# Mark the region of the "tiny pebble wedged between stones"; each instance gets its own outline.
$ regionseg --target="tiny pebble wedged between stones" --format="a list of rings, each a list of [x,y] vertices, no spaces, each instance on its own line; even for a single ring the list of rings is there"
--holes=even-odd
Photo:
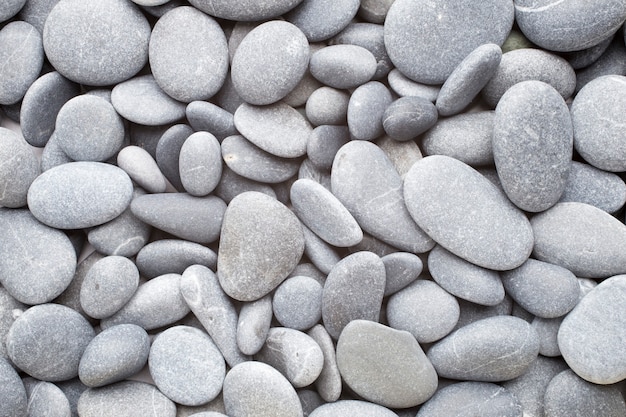
[[[415,96],[406,96],[398,99],[389,104],[385,110],[382,117],[382,122],[385,133],[396,140],[403,141],[408,141],[413,139],[435,126],[437,119],[437,108],[426,98]]]
[[[222,198],[228,205],[233,198],[242,193],[248,191],[256,191],[267,195],[272,198],[277,198],[276,192],[274,190],[270,185],[255,181],[241,176],[233,171],[226,165],[223,168],[222,175],[219,183],[214,192],[216,196]]]
[[[0,194],[0,206],[11,208],[16,208],[25,206],[27,202],[27,196],[28,190],[35,179],[39,176],[40,172],[39,162],[35,154],[25,142],[14,132],[8,129],[0,127],[0,189],[2,189],[2,194]]]
[[[121,149],[117,156],[117,165],[125,171],[134,182],[145,190],[150,193],[162,193],[166,191],[167,184],[165,176],[161,172],[154,158],[144,149],[137,146],[130,145]]]
[[[576,161],[571,161],[570,171],[568,177],[564,190],[559,202],[578,202],[590,204],[603,210],[609,213],[614,213],[624,206],[626,202],[626,185],[621,177],[617,174],[601,170],[590,165]]]
[[[309,329],[318,323],[321,318],[321,311],[323,286],[318,281],[313,278],[305,276],[295,276],[286,279],[275,291],[272,301],[273,312],[276,319],[281,325],[285,327],[303,331]]]
[[[270,328],[273,316],[272,305],[272,296],[269,294],[254,301],[244,303],[240,311],[237,326],[237,344],[242,353],[249,355],[254,355],[262,348]]]
[[[330,336],[324,327],[320,323],[309,330],[307,333],[317,343],[321,349],[324,357],[322,370],[315,382],[315,386],[321,397],[324,401],[331,402],[337,401],[340,397],[342,390],[342,380],[336,362],[336,357],[335,346]]]
[[[331,270],[341,259],[335,248],[328,244],[306,226],[302,223],[301,226],[305,242],[305,248],[304,253],[319,270],[326,274],[330,273]]]
[[[345,400],[326,403],[317,408],[308,416],[311,417],[326,417],[349,416],[372,417],[397,417],[397,414],[385,407],[370,402],[359,400]]]
[[[403,179],[413,164],[423,157],[422,153],[415,141],[398,141],[385,135],[375,141],[376,145],[381,148],[390,160],[395,169],[402,179]]]
[[[24,385],[17,372],[5,358],[0,358],[0,402],[2,405],[0,412],[0,416],[4,417],[25,416],[27,412],[27,394]]]
[[[31,377],[27,377],[22,379],[28,398],[28,417],[71,417],[71,412],[70,404],[67,397],[59,387],[52,383],[38,380]]]
[[[512,315],[513,300],[509,297],[505,295],[503,301],[494,306],[485,306],[470,302],[459,298],[458,300],[460,309],[460,313],[459,320],[455,329],[455,330],[482,319],[497,316]]]
[[[540,347],[539,354],[546,357],[553,357],[562,356],[558,344],[558,331],[563,320],[564,316],[556,318],[548,319],[537,317],[532,320],[531,324],[536,330],[540,340]]]
[[[423,270],[423,262],[417,255],[406,252],[396,252],[380,257],[385,267],[386,276],[384,296],[389,296],[404,288],[416,280]]]
[[[364,140],[373,140],[380,136],[384,133],[383,124],[383,116],[385,111],[392,102],[393,98],[387,87],[379,81],[371,81],[356,88],[350,98],[347,111],[347,124],[353,139]]]
[[[179,161],[179,168],[181,181],[185,191],[194,196],[205,196],[211,193],[215,188],[219,182],[222,172],[222,162],[220,144],[215,136],[207,132],[196,132],[188,137],[183,144],[180,150]]]
[[[360,46],[354,45],[332,45],[323,48],[311,55],[309,66],[311,74],[318,80],[327,86],[339,89],[346,89],[355,88],[369,81],[375,75],[377,64],[376,59],[370,51]]]
[[[0,359],[4,359],[8,360],[8,355],[6,347],[6,336],[12,324],[27,307],[27,306],[18,301],[12,296],[9,293],[4,287],[0,287]]]
[[[89,388],[82,393],[78,399],[77,412],[82,417],[92,417],[132,415],[151,415],[155,417],[176,417],[176,405],[153,385],[145,382],[127,380],[108,385],[100,388]]]

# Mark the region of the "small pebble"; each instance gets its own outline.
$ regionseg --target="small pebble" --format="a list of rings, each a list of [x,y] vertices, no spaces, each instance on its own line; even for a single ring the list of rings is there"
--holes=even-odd
[[[0,127],[0,189],[2,189],[2,194],[0,194],[0,206],[11,208],[18,208],[26,205],[28,189],[40,173],[39,162],[36,155],[17,133],[5,128]]]
[[[268,20],[272,18],[277,17],[289,11],[299,4],[303,0],[278,0],[267,3],[259,3],[255,0],[244,0],[234,3],[228,0],[190,0],[191,4],[205,13],[218,18],[239,21],[257,21]]]
[[[185,124],[177,124],[167,129],[161,136],[158,141],[155,151],[155,159],[161,171],[177,191],[182,191],[183,187],[180,179],[179,160],[180,151],[184,142],[190,135],[194,133],[193,129],[189,126]]]
[[[28,417],[71,417],[71,410],[69,400],[60,388],[52,383],[38,380],[28,377],[21,380],[24,384],[28,398]]]
[[[360,46],[354,45],[330,45],[316,52],[311,56],[309,65],[311,74],[318,80],[327,86],[339,89],[344,89],[355,88],[371,80],[375,73],[377,68],[377,64],[376,59],[370,51]]]
[[[130,145],[123,148],[117,155],[117,165],[124,170],[135,183],[150,193],[161,193],[165,192],[167,186],[165,178],[161,172],[156,162],[148,151],[137,146]]]
[[[430,101],[425,98],[413,96],[408,96],[399,98],[388,105],[384,112],[382,121],[385,133],[396,140],[403,141],[408,141],[413,139],[435,126],[437,119],[437,109]]]
[[[330,40],[330,45],[343,44],[357,45],[369,50],[374,56],[377,61],[377,69],[372,79],[379,80],[387,76],[393,66],[385,48],[384,39],[384,30],[383,25],[370,23],[350,23],[347,27]],[[364,4],[361,1],[361,6]]]
[[[272,304],[273,312],[276,319],[282,326],[293,329],[303,331],[309,329],[315,325],[320,321],[322,312],[322,297],[323,287],[319,282],[312,278],[304,276],[295,276],[285,280],[276,290],[273,297]]]
[[[576,161],[571,161],[570,170],[564,190],[559,202],[578,202],[590,204],[603,210],[609,213],[614,213],[624,206],[626,202],[626,184],[617,174],[604,171],[587,164]]]
[[[256,191],[267,195],[272,198],[277,198],[276,193],[272,187],[268,184],[261,183],[244,177],[237,174],[226,165],[222,169],[222,175],[219,183],[214,192],[217,196],[221,198],[228,204],[238,195],[247,191]]]
[[[305,249],[304,253],[319,270],[326,274],[330,273],[331,270],[341,259],[335,248],[331,246],[303,224],[301,226],[305,242]]]
[[[330,170],[334,159],[339,149],[351,140],[349,129],[345,126],[321,125],[313,129],[307,143],[307,155],[312,164],[321,169]]]
[[[455,329],[455,330],[480,320],[490,317],[512,315],[513,302],[511,298],[505,295],[504,299],[498,304],[494,306],[486,306],[466,301],[462,299],[458,299],[460,310],[459,320]]]
[[[244,303],[240,311],[237,327],[237,344],[242,353],[249,355],[254,355],[263,347],[273,319],[272,298],[269,294],[259,299],[254,301]]]
[[[24,416],[27,414],[27,393],[20,377],[16,370],[12,367],[10,363],[3,358],[0,358],[0,401],[2,405],[2,410],[0,410],[0,417]]]
[[[338,400],[340,401],[326,403],[315,409],[308,417],[330,417],[356,415],[363,417],[397,417],[397,414],[385,407],[370,402],[359,400]]]
[[[188,137],[181,148],[179,158],[179,166],[181,182],[185,190],[191,195],[200,197],[208,195],[214,190],[218,183],[222,172],[222,164],[220,144],[216,138],[211,133],[205,132],[196,132]]]
[[[316,1],[303,1],[286,15],[286,19],[300,29],[304,34],[309,42],[318,42],[326,40],[341,32],[352,20],[356,16],[360,4],[359,0],[320,0]]]
[[[12,324],[27,307],[12,296],[9,293],[4,287],[0,287],[0,359],[9,359],[6,347],[6,336]]]
[[[191,126],[196,131],[203,131],[212,133],[220,142],[226,137],[237,134],[237,131],[235,127],[233,114],[221,107],[206,101],[192,101],[187,106],[185,112],[187,120]]]
[[[389,296],[401,290],[416,280],[423,270],[423,262],[418,256],[407,252],[396,252],[380,257],[385,267],[386,276],[384,296]]]
[[[626,75],[626,47],[620,36],[615,36],[613,40],[605,51],[597,60],[587,67],[576,72],[576,86],[575,91],[578,92],[587,84],[597,78],[607,75]]]
[[[540,340],[540,345],[539,354],[546,357],[553,357],[562,356],[558,344],[558,338],[557,338],[559,329],[564,317],[562,317],[547,319],[539,317],[535,317],[530,324],[535,328]]]
[[[322,86],[314,91],[309,97],[306,103],[306,117],[314,126],[327,125],[341,125],[346,123],[348,106],[350,96],[347,92],[326,86]]]
[[[108,385],[100,388],[89,388],[82,393],[79,398],[77,408],[78,415],[85,417],[119,416],[136,414],[141,415],[151,415],[155,417],[176,417],[176,407],[175,403],[162,394],[154,385],[144,382],[127,380]]]
[[[331,337],[322,325],[318,324],[309,330],[307,334],[318,344],[322,351],[324,357],[322,370],[315,382],[315,386],[323,400],[329,402],[333,402],[338,400],[342,391],[342,381],[340,373],[337,366],[335,347]]]
[[[384,133],[383,124],[383,116],[385,111],[392,102],[392,98],[391,94],[385,85],[377,81],[371,81],[358,87],[352,94],[348,105],[347,118],[348,127],[353,138],[360,140],[373,140],[380,136]]]
[[[441,87],[438,85],[432,85],[416,82],[408,78],[396,68],[394,68],[389,72],[387,80],[392,90],[401,97],[412,96],[421,97],[435,103]]]

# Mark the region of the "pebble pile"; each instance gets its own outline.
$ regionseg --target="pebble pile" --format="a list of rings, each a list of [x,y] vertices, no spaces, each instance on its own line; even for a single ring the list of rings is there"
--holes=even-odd
[[[626,51],[625,42],[626,1],[448,0],[2,0],[0,10],[0,122],[14,129],[0,128],[0,417],[225,417],[503,417],[626,417]]]

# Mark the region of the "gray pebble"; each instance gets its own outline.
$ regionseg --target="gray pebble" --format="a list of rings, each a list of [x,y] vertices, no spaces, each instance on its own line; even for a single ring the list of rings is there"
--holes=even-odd
[[[127,122],[127,126],[129,126],[128,133],[128,138],[127,140],[128,144],[138,146],[146,150],[154,158],[156,158],[156,149],[161,136],[166,132],[170,125],[150,126],[142,124],[132,123]]]
[[[324,169],[317,166],[308,158],[307,158],[302,161],[299,168],[297,179],[309,179],[314,181],[320,184],[330,191],[331,188],[331,181],[330,170]],[[290,185],[289,179],[288,181],[281,184],[286,184]],[[289,198],[288,194],[286,197]]]
[[[615,36],[614,40],[610,44],[606,50],[594,63],[587,67],[576,72],[576,87],[575,91],[578,92],[587,84],[597,78],[607,75],[626,75],[626,48],[623,41],[620,36]]]
[[[81,394],[89,388],[81,382],[79,378],[75,378],[70,380],[56,383],[59,388],[64,393],[70,404],[70,409],[73,417],[79,416],[78,415],[77,407]]]
[[[337,364],[344,382],[358,395],[366,400],[389,408],[407,408],[422,404],[433,395],[437,387],[438,381],[436,372],[420,346],[410,333],[393,329],[375,322],[363,320],[354,320],[345,327],[337,344]]]
[[[438,96],[441,87],[438,85],[432,85],[416,82],[408,78],[396,68],[394,68],[389,73],[387,79],[392,90],[401,97],[411,96],[422,97],[434,103]]]
[[[335,350],[335,346],[330,336],[324,327],[320,323],[309,330],[307,334],[318,344],[322,351],[324,357],[322,370],[319,376],[315,382],[315,386],[321,397],[324,401],[333,402],[338,400],[342,391],[342,382],[341,375],[337,366]]]
[[[295,276],[287,279],[277,288],[274,294],[272,302],[272,306],[275,318],[282,326],[293,329],[303,331],[309,329],[318,323],[321,319],[323,287],[319,282],[312,278],[304,276]]]
[[[25,0],[7,0],[0,8],[0,22],[4,22],[8,20],[17,14],[27,1]]]
[[[357,245],[348,249],[350,253],[354,253],[360,251],[369,251],[374,253],[381,257],[394,253],[398,252],[398,250],[392,246],[364,232],[363,240]]]
[[[540,345],[539,354],[548,357],[562,356],[558,345],[558,341],[557,337],[559,329],[564,317],[562,317],[547,319],[539,317],[535,317],[532,321],[531,324],[535,329],[539,337]]]
[[[557,91],[549,85],[540,81],[524,81],[509,88],[499,101],[495,113],[493,140],[493,155],[500,182],[509,199],[521,209],[530,212],[539,212],[548,209],[558,201],[563,193],[569,172],[573,149],[573,130],[571,120],[567,106]]]
[[[6,336],[12,324],[27,307],[12,296],[10,294],[4,287],[0,287],[0,360],[4,359],[9,360],[6,345]]]
[[[183,187],[191,195],[200,197],[208,195],[214,190],[218,183],[222,172],[222,162],[220,144],[214,135],[207,132],[196,132],[187,138],[180,150],[179,163],[180,176]]]
[[[604,171],[587,164],[572,160],[567,181],[559,202],[578,202],[590,204],[603,210],[609,213],[613,213],[619,210],[626,202],[626,185],[622,179],[616,174]]]
[[[240,194],[231,201],[225,212],[218,254],[218,277],[225,292],[231,297],[240,301],[252,301],[261,298],[279,285],[296,266],[304,251],[304,241],[299,220],[287,207],[267,195],[253,191]]]
[[[444,337],[452,331],[458,322],[460,311],[459,305],[455,297],[447,292],[433,281],[419,279],[392,295],[387,301],[386,313],[389,326],[395,329],[407,331],[413,335],[419,343],[432,343]]]
[[[237,49],[245,37],[254,29],[263,23],[262,21],[252,21],[248,22],[244,21],[236,21],[233,26],[229,34],[227,32],[229,56],[231,63]],[[231,77],[227,77],[229,79],[233,80]]]
[[[36,27],[39,32],[43,34],[44,23],[50,11],[60,0],[27,0],[19,12],[18,17],[22,20],[27,22]]]
[[[307,141],[312,129],[307,120],[298,111],[286,104],[280,102],[265,106],[254,106],[244,103],[237,110],[234,115],[235,126],[242,135],[255,145],[269,153],[279,157],[292,158],[303,156],[306,152]]]
[[[384,30],[382,24],[364,23],[351,23],[330,41],[330,45],[339,44],[350,44],[364,47],[369,50],[373,54],[377,61],[377,69],[372,79],[378,80],[384,78],[389,73],[393,66],[385,48],[384,39]]]
[[[613,41],[614,37],[610,36],[603,41],[595,45],[588,48],[564,54],[564,56],[575,70],[578,70],[590,66],[599,59]]]
[[[313,410],[317,408],[326,402],[322,399],[317,392],[309,389],[302,389],[297,392],[303,411],[303,416],[308,417]]]
[[[339,1],[325,0],[318,1],[304,1],[297,6],[285,16],[287,20],[297,26],[306,36],[309,42],[317,42],[327,40],[342,31],[351,21],[356,16],[360,4],[359,0],[343,0]]]
[[[168,273],[175,273],[182,274],[190,265],[202,265],[214,270],[216,268],[217,254],[209,248],[198,243],[176,239],[162,239],[150,243],[141,248],[136,257],[136,264],[142,275],[149,279],[161,275]]]
[[[299,263],[294,270],[290,273],[289,278],[297,276],[303,276],[313,278],[323,286],[326,279],[326,275],[317,268],[314,264],[310,263]]]
[[[68,79],[78,83],[93,86],[105,86],[115,84],[128,79],[137,73],[148,62],[148,46],[151,29],[148,21],[133,3],[123,0],[114,0],[104,8],[99,2],[85,2],[78,0],[65,0],[57,3],[47,16],[43,33],[43,42],[46,55],[53,67]]]
[[[578,277],[595,278],[607,277],[618,274],[626,273],[626,226],[621,222],[609,214],[595,207],[584,203],[569,202],[557,204],[548,210],[533,217],[531,221],[535,242],[533,253],[536,259],[558,265],[568,269]]]
[[[392,163],[399,175],[403,178],[409,170],[413,164],[423,157],[420,149],[415,141],[398,141],[387,136],[384,136],[375,141],[375,142],[385,153]]]
[[[237,134],[234,122],[233,114],[226,110],[212,103],[204,101],[191,101],[186,108],[186,117],[192,128],[196,131],[203,131],[211,133],[220,141],[229,136]]]
[[[117,155],[117,165],[125,171],[134,182],[147,191],[151,193],[160,193],[165,192],[167,184],[165,179],[154,159],[149,152],[144,149],[137,146],[131,145],[123,148]]]
[[[53,132],[51,136],[46,144],[42,152],[40,166],[41,172],[44,172],[54,167],[73,161],[62,149],[59,144],[58,135]]]
[[[180,177],[179,164],[179,154],[183,144],[188,137],[195,132],[190,126],[183,124],[177,124],[167,129],[158,140],[157,146],[155,152],[155,159],[161,171],[172,185],[180,192],[183,188]]]
[[[323,86],[313,91],[306,102],[306,115],[308,120],[315,126],[326,125],[338,125],[345,124],[347,120],[347,113],[350,96],[347,92],[326,86]]]
[[[181,275],[172,273],[159,276],[140,285],[131,299],[115,314],[101,321],[101,328],[105,330],[113,326],[121,324],[136,324],[146,330],[150,330],[172,324],[186,316],[190,310],[180,291]]]
[[[358,13],[361,18],[369,22],[381,24],[384,22],[386,15],[394,0],[361,0],[361,5]]]
[[[174,326],[159,334],[152,343],[149,355],[148,364],[150,373],[158,389],[169,398],[177,403],[190,406],[204,404],[214,399],[220,393],[226,372],[226,365],[220,352],[210,337],[204,331],[188,326]]]
[[[219,18],[237,21],[259,21],[266,20],[277,17],[292,9],[303,0],[279,0],[268,3],[259,3],[254,0],[245,0],[235,3],[228,0],[191,0],[190,3],[197,8],[208,14]]]
[[[357,87],[369,81],[376,74],[377,64],[376,58],[370,51],[360,46],[354,45],[330,45],[314,53],[310,59],[310,72],[319,81],[328,86],[339,89],[347,89]]]
[[[176,417],[176,407],[175,403],[162,394],[154,385],[138,381],[122,381],[105,387],[88,389],[80,395],[77,408],[78,414],[82,417],[113,417],[125,415],[151,415],[155,417]]]
[[[84,312],[94,318],[99,319],[111,316],[125,305],[134,294],[139,284],[139,272],[133,261],[121,256],[107,256],[97,262],[90,268],[81,285],[80,302]]]
[[[54,299],[54,303],[66,306],[78,312],[86,319],[91,322],[94,320],[84,312],[80,303],[80,292],[82,284],[90,268],[98,261],[105,256],[95,251],[93,251],[77,264],[76,271],[69,285],[61,295]]]
[[[512,313],[513,302],[511,298],[505,295],[505,296],[502,302],[494,306],[487,306],[481,305],[460,299],[458,299],[460,310],[459,320],[455,329],[455,330],[480,320],[491,317],[511,315]]]
[[[303,77],[293,90],[285,96],[282,100],[284,103],[292,107],[297,108],[303,107],[312,93],[323,86],[323,84],[313,77],[309,70],[307,70]],[[314,53],[319,48],[323,47],[323,44],[314,44],[310,46],[310,54]]]
[[[397,417],[397,414],[385,407],[370,402],[359,400],[338,400],[340,401],[326,403],[315,409],[308,417],[332,417],[353,415],[357,415],[363,417]]]
[[[21,380],[24,384],[28,398],[28,417],[71,417],[71,410],[69,401],[65,394],[53,383],[38,380],[28,377]]]
[[[383,126],[383,115],[388,107],[392,102],[392,98],[391,94],[385,85],[377,81],[371,81],[358,87],[352,94],[348,105],[347,116],[347,121],[350,132],[354,139],[363,140],[373,140],[380,136],[384,133]]]
[[[307,155],[310,162],[320,169],[329,170],[332,166],[335,155],[340,148],[351,140],[349,129],[345,126],[321,125],[314,128],[307,143]]]
[[[331,270],[341,259],[335,248],[331,246],[303,224],[301,224],[302,230],[305,241],[305,249],[304,253],[319,270],[326,274],[328,274]]]
[[[30,186],[40,173],[39,162],[37,156],[18,134],[4,127],[0,127],[0,189],[2,189],[2,194],[0,194],[0,206],[11,208],[17,208],[25,206],[27,202],[27,194]]]
[[[416,255],[406,252],[396,252],[380,257],[385,267],[386,274],[385,291],[384,296],[389,296],[401,290],[416,280],[421,273],[423,268],[423,264],[420,258]]]
[[[206,197],[196,197],[183,193],[164,193],[160,194],[151,194],[140,196],[134,199],[130,206],[132,213],[142,221],[179,238],[199,243],[209,243],[218,239],[226,206],[224,202],[217,197],[210,195]]]
[[[237,329],[237,344],[242,353],[249,355],[255,355],[263,346],[270,328],[273,316],[272,301],[272,296],[269,294],[259,299],[254,301],[244,303],[241,308],[238,320]]]
[[[89,387],[100,387],[121,381],[138,373],[147,363],[150,350],[150,338],[144,329],[134,324],[122,324],[108,328],[98,334],[87,346],[81,358],[78,370],[78,374],[82,383]]]
[[[46,381],[63,381],[76,377],[78,373],[79,363],[85,349],[95,335],[93,328],[79,313],[67,307],[56,304],[40,304],[30,308],[17,318],[7,334],[6,343],[9,358],[17,368],[38,379]]]
[[[227,166],[223,166],[222,175],[214,193],[228,204],[229,204],[232,199],[243,192],[250,191],[255,191],[263,193],[273,198],[276,198],[276,193],[270,185],[251,180],[237,174]]]
[[[425,98],[413,96],[402,97],[394,101],[385,109],[382,122],[383,122],[384,131],[391,137],[396,140],[403,141],[408,141],[413,139],[435,126],[438,118],[437,113],[437,109],[434,104]]]
[[[0,401],[2,404],[2,409],[0,409],[0,416],[4,417],[23,416],[27,416],[27,408],[28,404],[26,391],[23,383],[15,369],[4,358],[0,358]]]
[[[428,356],[440,377],[453,379],[492,382],[510,380],[523,374],[537,357],[539,348],[539,341],[538,336],[530,324],[520,318],[509,316],[497,316],[480,320],[460,328],[432,346],[428,352]]]

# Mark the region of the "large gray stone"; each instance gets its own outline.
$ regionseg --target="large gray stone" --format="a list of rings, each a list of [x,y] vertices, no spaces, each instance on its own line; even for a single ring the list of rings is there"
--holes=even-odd
[[[23,207],[27,202],[27,195],[29,187],[40,173],[39,162],[36,155],[24,141],[14,132],[8,129],[0,127],[0,188],[3,192],[0,196],[0,206],[12,208]]]
[[[308,417],[333,417],[353,415],[357,415],[363,417],[397,417],[397,414],[385,407],[365,401],[359,400],[340,400],[338,401],[324,404],[314,410]]]
[[[176,417],[176,405],[164,395],[155,386],[145,382],[133,381],[122,381],[104,387],[87,389],[79,397],[77,408],[78,415],[82,417],[101,417],[138,416],[151,415],[155,417]]]

